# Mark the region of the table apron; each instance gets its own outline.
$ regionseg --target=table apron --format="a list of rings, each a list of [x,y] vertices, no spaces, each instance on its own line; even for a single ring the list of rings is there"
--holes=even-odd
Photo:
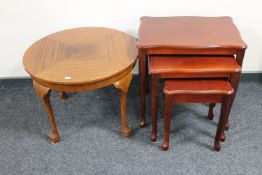
[[[161,78],[165,78],[163,79],[168,78],[229,78],[231,74],[232,73],[220,72],[222,73],[215,72],[217,73],[204,72],[206,73],[163,73],[159,74],[160,79]]]
[[[53,90],[67,92],[79,92],[83,91],[92,90],[105,87],[114,83],[120,80],[133,70],[134,64],[132,64],[132,65],[120,73],[119,73],[113,77],[99,81],[90,83],[76,84],[67,84],[69,85],[63,84],[59,84],[51,83],[43,81],[40,80],[35,77],[31,76],[33,80],[45,87],[50,89]]]
[[[158,54],[162,55],[175,54],[181,55],[179,54],[188,55],[233,55],[238,53],[236,52],[240,49],[230,48],[217,48],[199,49],[188,49],[166,48],[149,48],[145,49],[146,54]]]

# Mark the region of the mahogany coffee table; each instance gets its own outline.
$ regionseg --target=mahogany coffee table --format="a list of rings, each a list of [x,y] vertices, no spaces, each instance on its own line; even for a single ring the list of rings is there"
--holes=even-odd
[[[131,129],[128,127],[126,119],[126,100],[129,87],[132,77],[132,70],[135,64],[137,56],[136,39],[122,32],[113,29],[103,28],[88,27],[86,28],[76,28],[63,31],[52,34],[43,38],[31,45],[24,55],[23,62],[25,69],[30,75],[33,80],[33,85],[43,104],[48,114],[51,127],[51,134],[49,138],[52,143],[60,142],[60,136],[57,129],[55,120],[50,101],[50,91],[55,90],[61,92],[63,98],[64,92],[76,92],[97,89],[113,84],[118,91],[120,96],[121,106],[121,135],[126,137],[131,134]]]
[[[147,87],[148,87],[147,82],[148,69],[147,64],[148,57],[156,55],[173,55],[182,56],[180,55],[203,56],[207,55],[214,56],[233,56],[241,68],[245,52],[246,45],[242,39],[238,30],[234,24],[231,17],[203,17],[181,16],[176,16],[174,17],[141,17],[140,21],[139,36],[137,47],[139,48],[139,69],[140,101],[140,114],[141,116],[140,127],[145,127],[145,95]],[[232,73],[229,78],[232,86],[234,89],[234,93],[230,99],[229,108],[229,112],[230,112],[238,86],[241,72],[236,73]],[[156,108],[156,93],[151,92],[152,108]],[[159,78],[161,77],[157,77],[153,84],[158,84]],[[196,74],[191,74],[191,78],[197,78]],[[186,78],[183,76],[178,76],[175,78]],[[211,77],[207,73],[205,77]],[[190,76],[186,77],[190,79]],[[153,90],[156,89],[152,87]]]

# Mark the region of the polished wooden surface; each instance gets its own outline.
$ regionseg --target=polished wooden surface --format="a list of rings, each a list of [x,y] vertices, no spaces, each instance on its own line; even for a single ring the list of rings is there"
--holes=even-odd
[[[140,17],[141,24],[139,30],[139,35],[138,48],[151,48],[155,47],[170,48],[182,48],[186,49],[199,48],[245,48],[246,45],[241,38],[239,33],[231,17],[213,17],[179,16],[173,17]]]
[[[226,94],[232,94],[234,91],[231,86],[229,82],[227,80],[219,79],[178,79],[176,80],[169,80],[165,81],[164,93],[167,94],[192,94]]]
[[[225,140],[224,132],[225,128],[228,118],[230,105],[229,106],[230,101],[228,98],[232,95],[234,91],[228,80],[218,79],[188,79],[184,80],[182,79],[178,80],[172,79],[174,80],[166,80],[164,84],[164,94],[165,98],[164,105],[164,140],[162,146],[163,150],[168,150],[169,146],[170,128],[170,122],[172,103],[205,103],[207,102],[212,104],[217,103],[221,103],[221,112],[217,129],[214,145],[214,150],[219,151],[221,147],[220,142]],[[157,130],[152,130],[151,136],[153,135],[155,140],[157,135]]]
[[[236,61],[241,68],[242,65],[247,45],[243,41],[231,17],[183,17],[142,17],[139,32],[139,37],[137,46],[139,49],[139,71],[140,115],[140,127],[146,127],[146,111],[145,99],[147,80],[146,81],[147,73],[147,69],[146,60],[156,55],[167,55],[178,56],[185,55],[200,56],[211,55],[222,56],[229,55],[234,56]],[[224,72],[216,73],[185,73],[161,74],[161,76],[156,74],[151,78],[155,89],[159,78],[188,78],[225,77],[229,78],[231,84],[234,89],[234,94],[228,98],[231,102],[229,104],[231,109],[237,90],[241,71],[234,73],[228,73]],[[151,108],[157,107],[157,104],[153,104],[156,100],[152,98]],[[156,98],[157,93],[153,93],[150,95]]]
[[[24,55],[23,63],[26,71],[36,79],[42,81],[50,83],[67,85],[78,84],[84,84],[101,81],[112,77],[124,71],[124,70],[135,62],[137,56],[136,39],[122,32],[106,28],[101,28],[90,27],[86,28],[81,28],[71,29],[55,33],[41,39],[35,43],[28,49]]]
[[[149,68],[151,76],[151,103],[152,125],[152,129],[157,131],[157,125],[158,103],[159,79],[162,78],[167,79],[172,78],[188,78],[188,79],[204,77],[205,78],[216,78],[220,77],[229,79],[232,73],[238,73],[241,71],[241,67],[238,64],[233,56],[211,56],[203,55],[199,56],[189,55],[180,55],[178,56],[174,55],[172,56],[151,56]],[[216,103],[216,101],[220,101],[222,97],[217,95],[216,100],[207,96],[201,95],[199,96],[195,96],[192,102],[196,101],[197,102],[201,99],[205,99],[205,103]],[[210,104],[210,108],[208,114],[208,118],[210,119],[214,117],[213,112],[212,104]],[[187,100],[185,97],[176,95],[176,99],[178,97],[181,102],[184,98],[185,103]],[[196,87],[198,86],[203,89],[210,88],[209,85],[205,87],[200,86],[197,83]],[[156,137],[155,134],[151,134],[151,140],[154,141]],[[180,80],[186,84],[190,83],[185,80]]]
[[[58,142],[61,139],[57,129],[54,116],[50,102],[50,91],[55,90],[59,91],[59,97],[63,99],[66,97],[66,92],[73,92],[91,90],[107,86],[113,84],[118,91],[120,96],[121,108],[121,135],[125,137],[130,136],[132,130],[127,126],[126,115],[126,101],[128,89],[132,78],[132,70],[135,64],[137,56],[136,39],[122,32],[113,29],[92,27],[88,27],[84,28],[78,28],[66,30],[52,34],[41,39],[29,47],[24,55],[23,62],[26,71],[29,73],[33,80],[35,89],[41,100],[47,112],[51,126],[51,130],[50,141],[54,143]]]
[[[169,74],[175,73],[173,74],[180,73],[190,73],[188,74],[197,73],[202,73],[204,72],[205,74],[212,73],[227,73],[240,72],[241,68],[238,64],[233,56],[195,56],[189,55],[191,56],[151,56],[150,59],[150,73],[153,74],[158,74],[171,73]]]

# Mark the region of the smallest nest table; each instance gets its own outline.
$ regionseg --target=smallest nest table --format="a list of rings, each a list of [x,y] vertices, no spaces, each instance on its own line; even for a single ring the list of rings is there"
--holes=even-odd
[[[215,151],[219,151],[221,147],[220,143],[221,139],[221,135],[223,134],[229,114],[228,109],[229,111],[228,99],[233,93],[234,91],[230,84],[228,80],[224,79],[190,79],[192,80],[186,79],[174,79],[172,80],[166,80],[164,84],[164,99],[165,97],[164,104],[164,140],[162,146],[163,150],[167,150],[169,147],[170,123],[170,117],[171,113],[172,103],[221,103],[221,109],[219,121],[215,138],[214,147]]]
[[[48,114],[51,127],[50,141],[54,143],[59,142],[60,136],[57,129],[55,120],[50,101],[50,91],[55,90],[61,92],[76,92],[90,90],[104,87],[113,84],[119,93],[121,102],[121,122],[122,120],[121,132],[122,136],[129,136],[132,130],[127,126],[126,115],[126,100],[129,87],[132,77],[132,70],[135,64],[137,56],[136,39],[122,32],[113,29],[103,28],[88,27],[86,28],[79,28],[66,30],[52,34],[41,39],[29,47],[24,55],[23,62],[25,69],[30,75],[33,80],[33,85],[43,104]]]

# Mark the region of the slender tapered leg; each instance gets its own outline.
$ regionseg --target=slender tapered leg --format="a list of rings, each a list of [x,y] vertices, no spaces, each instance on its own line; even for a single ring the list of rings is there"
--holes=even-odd
[[[236,96],[237,91],[240,79],[240,72],[236,73],[232,73],[231,76],[230,81],[232,88],[233,86],[234,92],[229,98],[229,112],[228,116],[230,114],[234,101],[234,100]],[[227,122],[226,122],[224,130],[228,130],[229,128],[229,123],[227,119]],[[224,137],[224,138],[220,138],[224,141],[225,140],[225,135],[223,132],[222,137]]]
[[[129,137],[131,134],[131,130],[128,126],[126,119],[126,102],[128,91],[130,84],[130,83],[132,79],[132,73],[130,72],[129,74],[117,82],[116,82],[113,84],[114,86],[117,90],[120,96],[121,110],[121,135],[124,137]]]
[[[230,96],[230,105],[229,103],[230,108],[229,112],[231,112],[231,111],[233,104],[237,91],[240,79],[240,73],[232,73],[231,76],[230,81],[232,88],[233,86],[234,91],[233,95]],[[225,129],[228,130],[229,128],[229,122],[227,121]]]
[[[157,114],[158,98],[158,90],[159,80],[159,76],[154,74],[151,74],[151,110],[152,120],[152,124],[151,141],[154,142],[155,142],[157,137]]]
[[[214,116],[214,108],[216,105],[216,103],[210,103],[209,106],[208,118],[209,120],[213,120]]]
[[[228,121],[225,123],[225,126],[223,132],[221,133],[220,140],[221,142],[224,142],[226,140],[225,131],[229,129],[229,122]],[[230,111],[228,111],[230,113]],[[229,105],[230,106],[230,105]],[[230,108],[230,107],[229,108]],[[230,110],[230,109],[229,109]]]
[[[146,72],[145,80],[146,78],[145,82],[146,80],[145,87],[145,91],[148,95],[149,91],[149,72],[148,65],[149,67],[148,63],[149,59],[146,55],[145,62],[146,66],[145,64]]]
[[[143,128],[146,126],[145,119],[145,91],[146,75],[146,58],[145,51],[142,49],[140,49],[139,52],[139,84],[140,102],[140,127]]]
[[[230,107],[229,105],[230,103],[230,99],[229,97],[231,96],[224,95],[222,100],[220,116],[219,121],[217,128],[215,140],[214,147],[215,150],[218,151],[221,149],[221,143],[220,145],[221,136],[224,131],[226,123],[228,119]]]
[[[43,86],[34,81],[33,84],[36,91],[44,106],[46,111],[47,111],[51,128],[51,133],[49,137],[50,142],[52,143],[56,143],[60,141],[60,136],[57,129],[55,120],[54,116],[50,102],[50,89]]]
[[[216,103],[210,103],[209,107],[208,118],[209,120],[213,120],[214,116],[214,108],[216,105]],[[225,139],[225,135],[223,131],[220,137],[220,141],[224,141]]]
[[[233,105],[234,100],[238,89],[238,87],[240,80],[240,76],[241,72],[237,72],[239,73],[235,73],[231,74],[230,81],[232,86],[234,90],[234,92],[232,96],[230,98],[230,103],[229,106],[230,104],[229,114]],[[240,49],[239,51],[238,49],[236,56],[236,60],[240,67],[242,67],[243,60],[245,55],[245,49]],[[226,123],[225,130],[228,130],[230,126],[228,120]]]
[[[173,100],[171,95],[165,94],[164,105],[164,140],[162,146],[162,148],[164,151],[168,150],[169,146],[170,129],[170,119],[172,108],[172,106]]]
[[[208,118],[210,120],[212,120],[214,117],[214,107],[217,105],[214,103],[210,103],[209,107]],[[225,140],[225,135],[224,131],[223,131],[220,136],[220,141],[224,142]],[[226,125],[227,127],[228,123],[228,121]],[[226,127],[225,128],[226,130]]]
[[[64,92],[58,92],[58,98],[61,99],[65,99],[66,97],[66,93]]]
[[[236,94],[236,90],[237,91],[240,79],[240,73],[233,73],[232,75],[231,73],[231,77],[230,81],[232,86],[234,90],[234,92],[230,97],[229,95],[228,102],[229,100],[228,104],[229,108],[228,106],[228,112],[227,110],[228,114],[227,114],[229,117],[233,104]],[[229,129],[229,126],[228,117],[227,120],[224,124],[223,130],[220,136],[220,141],[224,142],[226,140],[225,131]]]

